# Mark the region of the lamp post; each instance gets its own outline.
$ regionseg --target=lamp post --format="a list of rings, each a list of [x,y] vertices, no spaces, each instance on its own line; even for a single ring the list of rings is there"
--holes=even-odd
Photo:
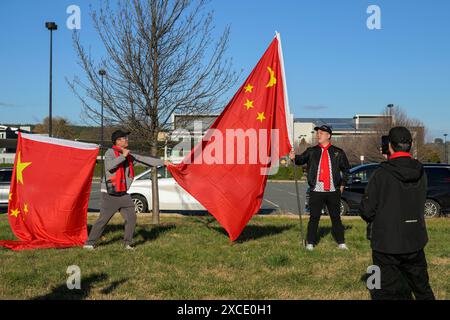
[[[447,138],[448,134],[444,134],[443,137],[444,135],[444,155],[445,163],[448,163],[448,159],[447,146]]]
[[[102,162],[101,171],[101,180],[103,180],[104,170],[104,76],[106,75],[106,71],[104,69],[100,69],[99,72],[100,77],[101,75],[101,136],[100,138],[102,147],[101,150],[101,158]]]
[[[389,104],[387,105],[389,118],[390,127],[391,129],[393,124],[392,113],[392,109],[394,108],[394,104]]]
[[[49,90],[49,137],[52,137],[52,51],[53,35],[52,37],[53,31],[57,31],[57,24],[54,22],[46,22],[45,24],[46,28],[50,31],[50,69]]]

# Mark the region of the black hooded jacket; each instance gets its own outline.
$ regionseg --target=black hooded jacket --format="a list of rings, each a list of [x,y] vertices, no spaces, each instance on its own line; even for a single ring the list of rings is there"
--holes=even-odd
[[[368,234],[373,250],[389,254],[404,254],[416,252],[424,248],[428,241],[424,213],[427,189],[427,178],[421,163],[408,157],[401,157],[382,163],[380,168],[376,170],[372,176],[366,189],[360,209],[360,213],[363,219],[369,223]]]

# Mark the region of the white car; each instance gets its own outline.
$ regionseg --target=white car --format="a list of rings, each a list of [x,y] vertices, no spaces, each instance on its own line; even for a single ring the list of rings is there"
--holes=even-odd
[[[161,167],[157,169],[158,171],[158,182],[159,190],[160,210],[187,211],[206,211],[206,209],[194,198],[188,193],[170,176],[170,172],[165,167]],[[151,170],[149,170],[137,176],[136,176],[128,192],[131,196],[135,205],[136,213],[148,213],[152,206],[152,194],[151,190],[152,186],[151,177]]]

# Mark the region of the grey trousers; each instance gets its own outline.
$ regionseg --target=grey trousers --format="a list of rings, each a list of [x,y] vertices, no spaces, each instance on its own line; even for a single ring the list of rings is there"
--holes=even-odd
[[[125,221],[125,226],[124,241],[125,245],[131,245],[133,242],[133,236],[135,231],[137,218],[135,211],[135,207],[130,195],[128,194],[121,196],[112,196],[106,193],[102,192],[100,215],[98,219],[93,226],[90,232],[86,245],[94,245],[103,233],[106,226],[113,216],[119,211],[124,219]]]

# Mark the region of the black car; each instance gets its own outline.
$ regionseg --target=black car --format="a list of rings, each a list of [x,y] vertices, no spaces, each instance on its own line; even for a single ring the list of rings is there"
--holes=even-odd
[[[8,167],[0,167],[0,208],[4,209],[8,206],[9,194],[11,180],[13,169],[14,168]]]
[[[424,164],[425,171],[427,175],[428,181],[427,199],[425,205],[425,217],[435,217],[450,213],[450,164]],[[351,175],[342,197],[341,204],[341,215],[355,213],[359,207],[366,187],[372,174],[381,166],[377,163],[362,165],[355,167],[350,170]],[[307,203],[309,198],[307,194]],[[326,214],[326,207],[324,211]]]

